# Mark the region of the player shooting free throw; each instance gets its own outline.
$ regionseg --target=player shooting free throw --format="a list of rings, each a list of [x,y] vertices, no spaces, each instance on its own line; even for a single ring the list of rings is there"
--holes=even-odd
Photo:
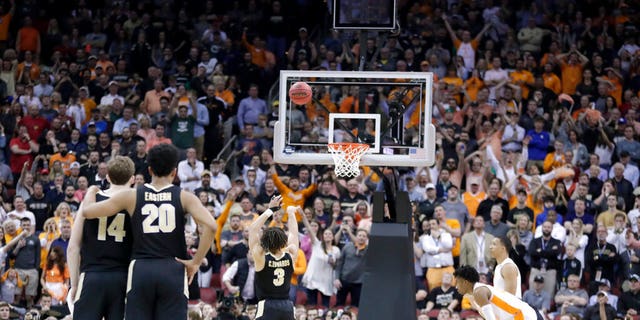
[[[256,280],[255,278],[256,294],[259,300],[256,316],[256,320],[294,320],[294,305],[289,299],[290,280],[293,274],[293,267],[298,251],[299,244],[298,239],[298,228],[295,213],[304,214],[300,208],[292,206],[287,207],[288,218],[287,223],[288,234],[280,227],[270,227],[263,230],[266,220],[279,210],[282,202],[282,197],[278,195],[272,197],[268,209],[257,218],[251,225],[249,231],[249,249],[255,263]]]

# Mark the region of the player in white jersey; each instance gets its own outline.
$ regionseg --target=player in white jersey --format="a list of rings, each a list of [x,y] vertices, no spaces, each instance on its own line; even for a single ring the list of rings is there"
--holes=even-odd
[[[493,282],[493,286],[498,289],[505,291],[514,295],[520,299],[522,299],[521,279],[521,275],[517,266],[509,256],[509,252],[512,248],[512,244],[509,238],[505,237],[497,237],[492,240],[490,247],[490,254],[497,262],[494,272]]]
[[[476,309],[484,319],[489,320],[543,320],[542,316],[528,304],[509,293],[489,285],[479,283],[479,275],[475,268],[470,266],[462,266],[455,271],[454,275],[456,279],[456,287],[461,295],[468,295],[474,309]]]

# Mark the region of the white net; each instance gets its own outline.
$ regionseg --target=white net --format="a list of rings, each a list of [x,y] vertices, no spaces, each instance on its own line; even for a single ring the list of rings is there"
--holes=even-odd
[[[334,171],[337,176],[342,177],[354,177],[360,175],[359,166],[360,160],[363,154],[369,150],[369,144],[349,143],[330,143],[328,146],[328,150],[332,155],[335,165]]]

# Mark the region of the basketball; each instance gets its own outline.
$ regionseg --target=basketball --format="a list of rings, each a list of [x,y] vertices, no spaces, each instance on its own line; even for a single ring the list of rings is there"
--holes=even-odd
[[[289,96],[292,102],[298,105],[304,105],[310,102],[312,97],[312,89],[307,83],[303,82],[296,82],[290,87],[289,92]]]

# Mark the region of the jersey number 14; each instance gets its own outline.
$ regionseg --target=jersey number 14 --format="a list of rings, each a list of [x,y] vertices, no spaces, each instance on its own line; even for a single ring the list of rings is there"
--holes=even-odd
[[[97,239],[100,241],[106,241],[107,235],[114,237],[114,242],[123,242],[125,235],[126,237],[125,224],[125,213],[117,213],[113,218],[112,222],[107,226],[108,221],[108,217],[103,217],[99,218],[98,233]]]

